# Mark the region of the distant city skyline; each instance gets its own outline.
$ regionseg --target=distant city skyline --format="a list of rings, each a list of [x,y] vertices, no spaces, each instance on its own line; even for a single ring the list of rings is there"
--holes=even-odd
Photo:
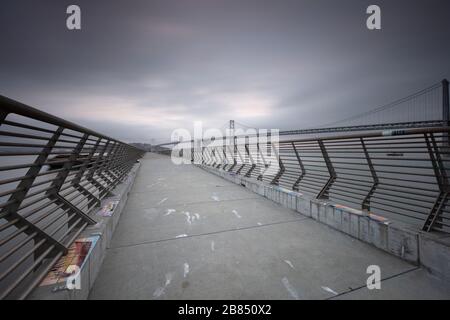
[[[257,1],[217,0],[107,1],[103,0],[45,1],[4,0],[0,13],[0,34],[3,40],[0,55],[0,94],[125,141],[148,143],[169,141],[172,130],[179,128],[192,129],[194,121],[202,121],[205,127],[221,127],[231,119],[251,126],[284,130],[320,126],[379,106],[450,77],[450,2],[445,0],[423,1],[378,1],[352,0],[330,1],[306,0]],[[382,11],[382,30],[368,30],[366,26],[366,8],[376,3]],[[66,29],[66,7],[76,3],[81,9],[81,30]]]

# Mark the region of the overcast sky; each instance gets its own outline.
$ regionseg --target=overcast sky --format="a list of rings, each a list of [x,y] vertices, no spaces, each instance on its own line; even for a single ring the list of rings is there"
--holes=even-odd
[[[253,126],[268,128],[291,129],[317,126],[373,108],[450,77],[450,0],[409,1],[391,0],[387,1],[343,0],[318,1],[254,0],[188,0],[134,1],[100,0],[42,1],[2,0],[0,8],[0,94],[126,141],[157,142],[168,141],[172,130],[179,127],[191,129],[194,121],[203,121],[206,127],[220,127],[230,119]],[[380,5],[382,12],[382,31],[369,31],[366,27],[366,8],[371,4]],[[66,9],[71,3],[81,6],[82,31],[69,31],[66,27]]]

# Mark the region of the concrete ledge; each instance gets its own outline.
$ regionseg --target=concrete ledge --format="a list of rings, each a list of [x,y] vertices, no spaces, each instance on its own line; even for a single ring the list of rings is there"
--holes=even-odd
[[[109,246],[111,239],[127,200],[130,191],[134,183],[134,181],[141,164],[137,162],[123,182],[118,185],[107,197],[103,199],[100,208],[92,217],[98,223],[88,227],[80,234],[78,239],[85,238],[89,238],[96,239],[89,251],[80,271],[80,277],[81,289],[67,290],[65,281],[50,285],[43,285],[36,288],[27,299],[42,300],[86,300],[97,276],[105,256],[106,250]],[[99,214],[104,206],[112,202],[116,203],[111,216],[104,216]]]
[[[416,230],[409,230],[407,226],[398,222],[394,222],[388,226],[388,251],[397,256],[403,259],[411,262],[417,264],[419,263],[419,236]]]
[[[419,233],[419,246],[420,260],[422,265],[431,273],[438,277],[450,282],[450,235]]]
[[[297,211],[302,214],[306,216],[311,217],[312,208],[311,204],[311,200],[302,196],[303,195],[299,195],[298,197],[297,195]]]
[[[323,223],[352,237],[360,240],[398,257],[414,265],[421,265],[438,277],[446,281],[450,281],[450,234],[426,233],[396,221],[391,221],[379,215],[311,198],[299,193],[280,187],[267,184],[251,178],[247,178],[221,170],[205,166],[199,166],[207,171],[243,186],[264,197],[277,203],[286,208],[294,210],[319,222]]]

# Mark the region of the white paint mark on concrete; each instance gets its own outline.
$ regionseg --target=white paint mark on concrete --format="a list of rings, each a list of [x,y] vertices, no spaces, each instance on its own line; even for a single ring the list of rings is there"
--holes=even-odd
[[[216,195],[212,195],[211,198],[215,201],[220,201],[219,197]]]
[[[153,295],[156,299],[157,298],[161,296],[165,293],[165,290],[167,287],[171,282],[172,278],[172,274],[170,273],[166,273],[165,277],[165,281],[164,286],[160,287],[159,287],[154,291]]]
[[[172,273],[166,273],[165,277],[166,279],[165,285],[166,287],[170,284],[173,277]]]
[[[174,238],[178,238],[187,237],[187,234],[181,234],[179,235],[178,235]]]
[[[198,221],[200,219],[200,215],[197,213],[195,213],[195,216]]]
[[[164,294],[165,290],[165,287],[159,287],[154,291],[153,295],[156,299],[157,298]]]
[[[330,288],[325,286],[322,286],[321,288],[326,291],[335,295],[338,295],[338,293]]]
[[[284,262],[290,266],[294,271],[295,269],[295,268],[290,260],[284,260]]]
[[[299,296],[297,291],[295,289],[289,282],[287,278],[288,277],[283,277],[282,280],[282,282],[284,286],[288,292],[295,300],[299,300]]]
[[[184,212],[183,210],[182,214],[183,212],[186,216],[187,221],[190,225],[192,222],[191,217],[189,212]]]
[[[160,183],[158,182],[145,186],[148,188],[152,188],[152,187],[157,185]]]
[[[171,215],[169,214],[173,213],[177,211],[174,209],[167,209],[167,211],[165,215],[166,216]]]
[[[215,242],[213,241],[211,241],[211,251],[215,251]]]
[[[189,265],[188,263],[184,263],[184,274],[183,272],[184,279],[189,273]]]
[[[160,205],[165,202],[168,198],[164,198],[158,202],[157,205]]]
[[[261,222],[257,222],[258,227],[259,226],[262,226],[262,223]]]
[[[242,218],[237,211],[238,210],[232,210],[232,211],[235,215],[237,218]]]

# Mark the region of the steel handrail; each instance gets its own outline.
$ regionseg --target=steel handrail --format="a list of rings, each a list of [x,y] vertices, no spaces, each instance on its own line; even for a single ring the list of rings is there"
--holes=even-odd
[[[135,163],[146,152],[131,145],[5,97],[0,96],[0,204],[0,299],[26,298],[58,260],[67,253],[70,246],[87,226],[96,223],[92,213],[106,196],[125,178]]]
[[[193,145],[186,142],[180,148],[184,149],[183,154],[191,155],[190,161],[245,176],[252,177],[270,184],[307,194],[318,199],[325,199],[357,209],[374,212],[418,224],[426,231],[436,230],[450,232],[450,209],[447,205],[448,200],[449,186],[447,175],[450,151],[448,139],[450,127],[438,127],[391,130],[351,134],[291,139],[263,144],[250,140],[250,148],[248,142],[227,139],[218,143],[215,139],[202,140],[202,149],[195,149]],[[260,152],[264,148],[278,150],[277,161],[272,154],[270,161],[265,161]],[[218,152],[223,152],[224,157],[217,157]],[[226,165],[234,162],[233,166]]]

